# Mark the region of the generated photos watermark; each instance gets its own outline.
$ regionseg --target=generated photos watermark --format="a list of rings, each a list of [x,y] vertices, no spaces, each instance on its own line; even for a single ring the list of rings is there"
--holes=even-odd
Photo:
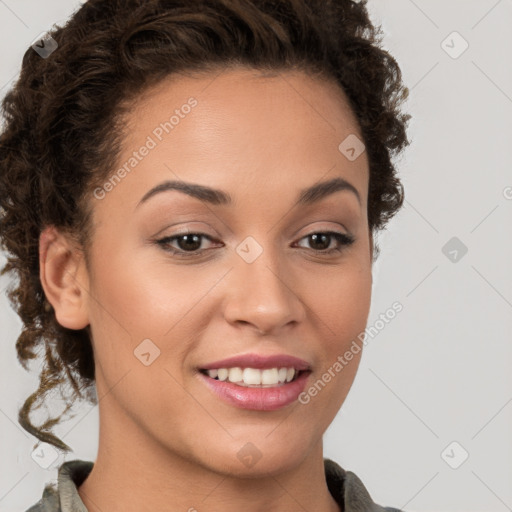
[[[357,336],[357,340],[354,339],[349,349],[345,351],[343,355],[339,355],[334,363],[323,373],[321,377],[306,390],[299,395],[298,400],[301,404],[308,404],[312,397],[316,396],[330,381],[346,367],[356,354],[357,355],[362,349],[362,345],[366,346],[368,343],[367,335],[372,339],[390,323],[403,309],[403,305],[399,301],[395,301],[385,312],[380,314],[378,319]]]
[[[100,187],[95,188],[93,194],[96,199],[100,200],[104,198],[108,192],[112,191],[132,170],[136,168],[139,164],[164,138],[167,135],[187,116],[198,103],[194,97],[190,97],[179,109],[175,109],[174,113],[168,120],[164,121],[154,128],[151,134],[147,136],[145,143],[137,150],[133,152],[131,157],[126,160],[120,168],[112,174],[108,180]]]

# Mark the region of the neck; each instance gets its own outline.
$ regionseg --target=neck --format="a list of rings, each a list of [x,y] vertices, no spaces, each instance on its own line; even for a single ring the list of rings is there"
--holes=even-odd
[[[77,490],[88,512],[124,512],[133,510],[159,512],[237,512],[241,510],[248,512],[275,512],[303,510],[314,510],[318,512],[340,512],[340,508],[328,490],[325,478],[321,440],[300,465],[283,471],[243,478],[228,470],[224,472],[215,471],[201,463],[185,459],[178,454],[172,453],[161,445],[143,438],[140,432],[124,428],[121,436],[100,428],[101,435],[98,455],[91,473]]]

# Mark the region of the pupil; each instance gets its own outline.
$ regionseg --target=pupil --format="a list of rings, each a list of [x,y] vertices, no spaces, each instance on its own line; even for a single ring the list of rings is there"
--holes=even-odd
[[[187,250],[187,248],[191,250],[199,249],[200,245],[200,241],[198,244],[199,236],[197,235],[182,235],[179,240],[179,245],[180,243],[181,248]],[[190,247],[190,243],[192,244],[192,247]],[[185,245],[188,243],[189,245]]]
[[[321,249],[324,249],[328,247],[329,245],[328,241],[329,237],[329,235],[325,234],[321,233],[323,234],[316,234],[310,235],[310,239],[313,241],[313,245],[317,242],[320,237],[321,237],[324,243],[324,247],[321,247]],[[326,241],[327,239],[327,243]]]

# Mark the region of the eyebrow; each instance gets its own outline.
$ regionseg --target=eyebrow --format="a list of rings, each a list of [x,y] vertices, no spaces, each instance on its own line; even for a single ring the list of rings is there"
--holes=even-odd
[[[233,199],[227,192],[203,185],[181,181],[167,180],[150,189],[141,199],[136,208],[157,194],[167,191],[176,190],[184,193],[190,196],[213,205],[225,205],[229,206],[233,204]],[[344,179],[338,177],[327,181],[321,182],[300,191],[297,200],[297,205],[303,206],[307,206],[317,202],[339,191],[351,191],[355,196],[361,205],[361,199],[358,190],[350,183]]]

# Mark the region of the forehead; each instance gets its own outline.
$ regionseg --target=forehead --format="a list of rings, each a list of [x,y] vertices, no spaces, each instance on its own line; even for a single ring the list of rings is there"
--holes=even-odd
[[[285,125],[290,130],[292,121],[304,121],[304,116],[310,117],[307,126],[313,136],[315,131],[330,130],[343,133],[348,129],[352,133],[360,135],[359,125],[345,93],[341,87],[332,80],[312,76],[302,71],[265,71],[242,67],[233,67],[218,71],[202,72],[192,72],[185,74],[173,74],[146,90],[133,102],[131,110],[131,120],[144,127],[144,120],[154,120],[154,115],[161,119],[167,113],[172,114],[175,109],[179,109],[190,97],[194,97],[200,105],[201,109],[194,109],[197,117],[198,110],[202,112],[202,123],[207,122],[206,115],[210,117],[212,124],[221,119],[225,125],[230,118],[259,129],[253,134],[262,136],[273,131],[272,127],[276,125],[276,117],[280,120],[277,126]]]
[[[173,75],[147,90],[137,98],[125,119],[126,126],[119,166],[127,163],[140,148],[151,145],[121,185],[125,195],[137,195],[137,201],[151,187],[163,180],[185,180],[228,190],[236,200],[239,192],[260,198],[267,193],[295,192],[319,181],[340,176],[350,181],[359,191],[364,204],[366,200],[368,163],[364,153],[355,161],[348,160],[338,147],[348,137],[362,137],[358,123],[344,92],[332,81],[313,78],[302,72],[264,73],[250,69],[243,68],[191,75]]]

